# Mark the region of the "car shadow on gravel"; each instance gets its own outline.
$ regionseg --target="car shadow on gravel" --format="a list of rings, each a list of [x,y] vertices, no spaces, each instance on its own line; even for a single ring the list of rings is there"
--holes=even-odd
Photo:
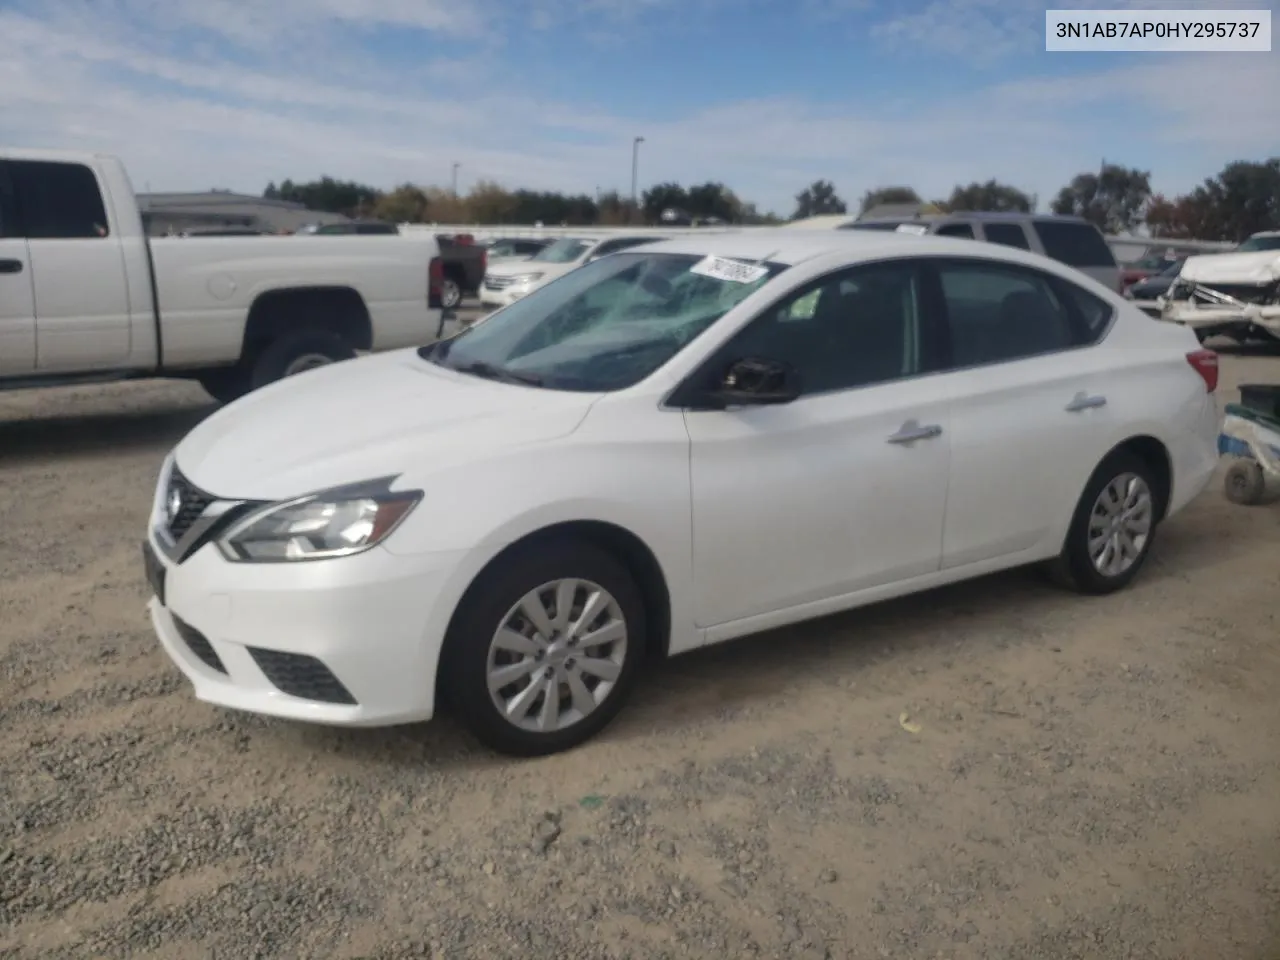
[[[163,451],[176,442],[202,420],[217,409],[217,404],[177,409],[78,414],[5,421],[0,421],[0,466],[36,460],[110,456],[151,449]]]

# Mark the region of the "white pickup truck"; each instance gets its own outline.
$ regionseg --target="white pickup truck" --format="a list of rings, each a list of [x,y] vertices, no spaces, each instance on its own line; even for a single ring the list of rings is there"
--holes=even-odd
[[[352,358],[359,351],[377,351],[424,344],[452,332],[453,319],[440,306],[443,266],[434,236],[264,237],[149,238],[127,174],[120,160],[102,154],[0,149],[0,390],[149,377],[195,378],[216,399],[226,401],[285,376],[326,363]]]

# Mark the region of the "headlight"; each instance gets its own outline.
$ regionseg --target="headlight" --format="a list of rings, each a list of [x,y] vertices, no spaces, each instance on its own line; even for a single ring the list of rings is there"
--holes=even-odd
[[[218,547],[227,559],[238,562],[284,562],[333,558],[351,555],[371,548],[386,538],[422,499],[422,491],[388,491],[392,477],[383,480],[326,491],[260,508],[235,524],[218,541]]]
[[[540,280],[545,275],[542,273],[531,273],[513,277],[512,284],[521,285],[526,285]]]

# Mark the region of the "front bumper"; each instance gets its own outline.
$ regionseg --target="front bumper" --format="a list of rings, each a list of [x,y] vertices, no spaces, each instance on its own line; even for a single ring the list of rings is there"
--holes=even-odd
[[[1280,305],[1239,304],[1203,305],[1191,300],[1163,300],[1157,301],[1160,305],[1160,318],[1189,328],[1204,335],[1267,336],[1280,339]]]
[[[226,561],[213,545],[207,545],[178,565],[165,556],[151,534],[148,541],[164,571],[164,605],[154,596],[147,605],[154,628],[167,654],[193,684],[197,699],[228,708],[308,722],[346,726],[383,726],[429,719],[433,715],[437,664],[452,607],[451,584],[463,554],[449,552],[400,557],[378,548],[346,558],[284,564],[239,564]]]
[[[513,285],[506,286],[500,289],[495,289],[482,282],[479,292],[479,300],[482,305],[498,308],[506,306],[526,296],[541,285],[542,283]]]

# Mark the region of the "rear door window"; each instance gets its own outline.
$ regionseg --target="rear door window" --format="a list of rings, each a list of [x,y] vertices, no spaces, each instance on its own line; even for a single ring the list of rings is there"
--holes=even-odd
[[[949,223],[941,226],[935,231],[936,235],[961,237],[965,238],[974,239],[975,235],[972,225],[965,223]]]
[[[989,242],[1025,250],[1031,250],[1024,228],[1019,223],[988,223],[983,226],[985,239]]]
[[[1113,253],[1098,229],[1090,224],[1065,221],[1035,220],[1034,227],[1048,256],[1073,267],[1116,267],[1116,262]]]
[[[94,172],[84,164],[61,162],[9,160],[9,173],[15,197],[21,208],[26,236],[30,239],[96,239],[108,237],[109,229],[104,203]]]
[[[1071,310],[1048,275],[1019,266],[980,261],[944,260],[935,263],[948,316],[953,367],[962,368],[1013,361],[1059,351],[1080,345],[1080,336],[1072,319]]]

